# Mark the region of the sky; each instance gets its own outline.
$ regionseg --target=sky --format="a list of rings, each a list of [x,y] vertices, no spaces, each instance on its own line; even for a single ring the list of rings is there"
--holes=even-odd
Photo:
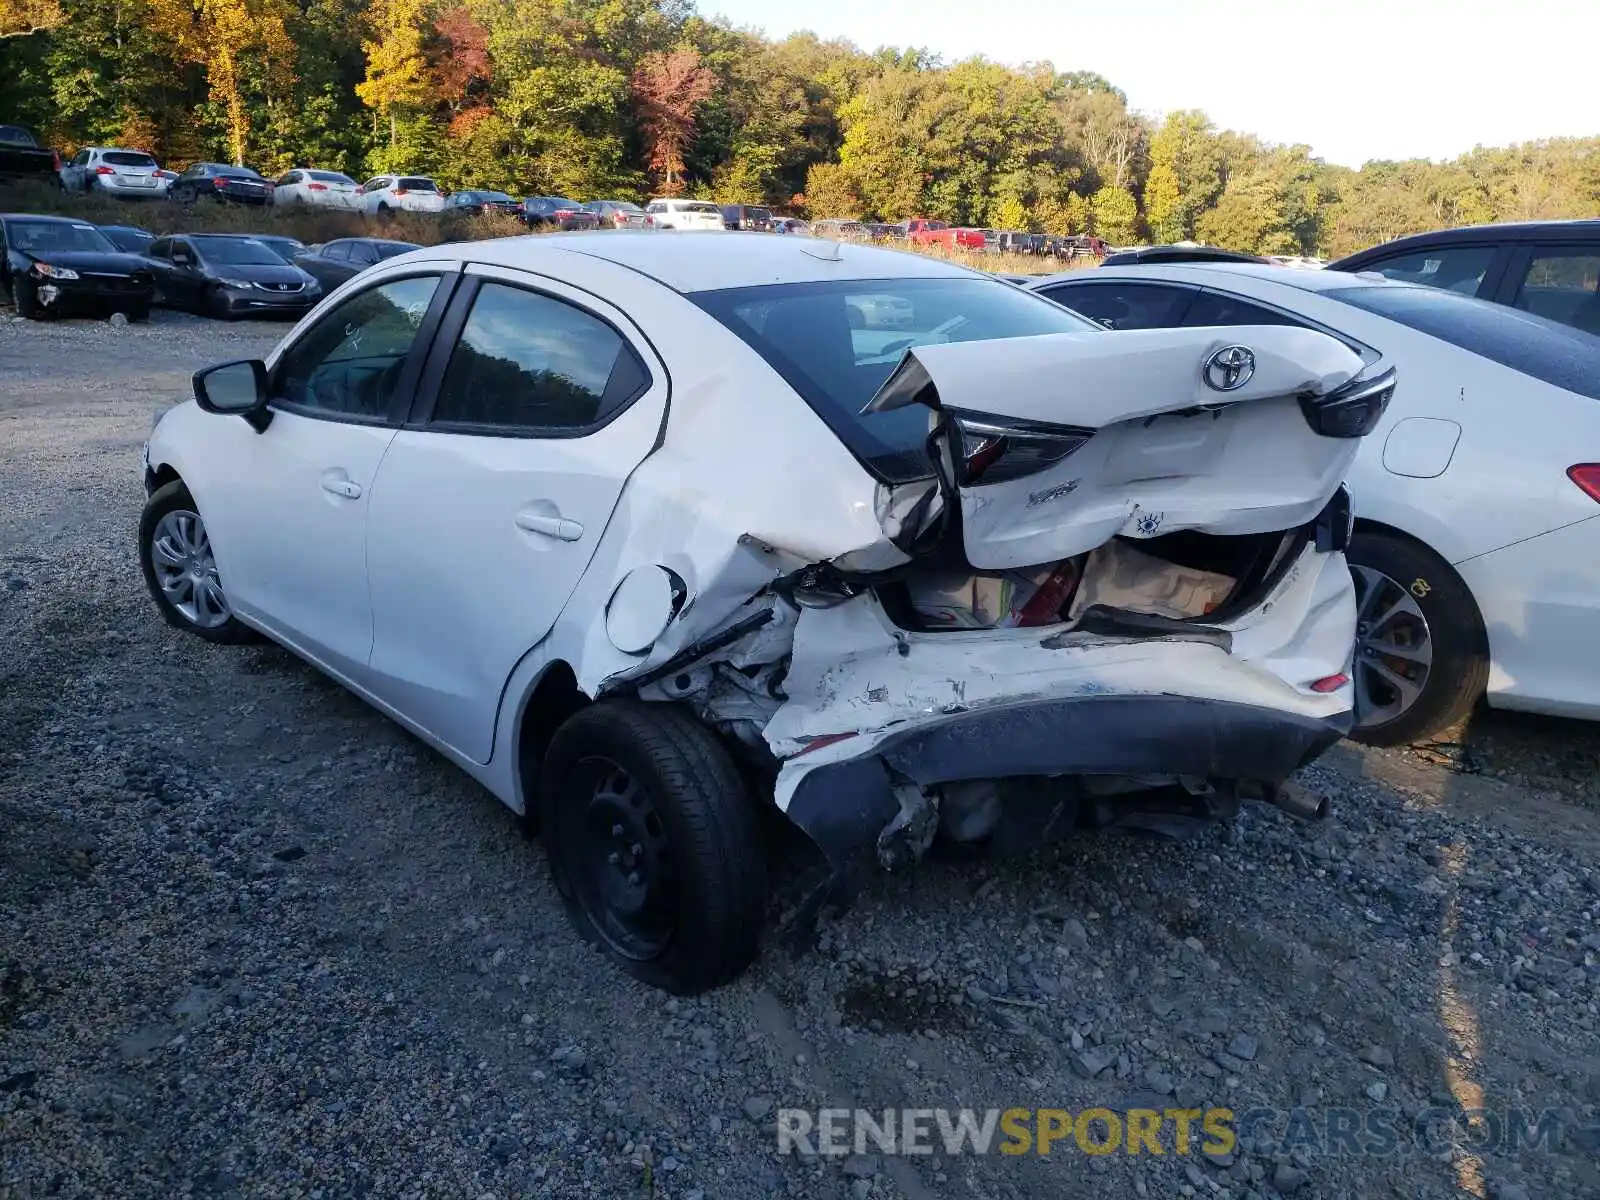
[[[1595,0],[1521,0],[1492,4],[1474,0],[1072,0],[1010,0],[1004,6],[963,0],[808,0],[790,5],[763,0],[697,0],[697,11],[778,37],[803,29],[872,49],[885,45],[926,47],[950,62],[976,53],[1007,64],[1049,60],[1060,70],[1095,70],[1127,94],[1131,108],[1153,115],[1184,108],[1202,108],[1218,126],[1256,134],[1271,142],[1309,144],[1318,157],[1353,167],[1373,158],[1452,158],[1478,145],[1493,146],[1545,137],[1600,135],[1600,3]]]

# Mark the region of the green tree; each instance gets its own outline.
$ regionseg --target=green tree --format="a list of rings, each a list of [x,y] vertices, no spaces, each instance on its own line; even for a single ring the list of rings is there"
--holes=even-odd
[[[1164,243],[1193,238],[1199,216],[1215,202],[1223,187],[1223,149],[1209,120],[1200,111],[1188,110],[1169,114],[1150,142],[1151,173],[1146,186],[1146,210],[1152,233]]]
[[[1134,242],[1138,236],[1138,211],[1136,199],[1126,189],[1107,184],[1099,189],[1092,198],[1094,230],[1098,236],[1114,245],[1125,245]]]

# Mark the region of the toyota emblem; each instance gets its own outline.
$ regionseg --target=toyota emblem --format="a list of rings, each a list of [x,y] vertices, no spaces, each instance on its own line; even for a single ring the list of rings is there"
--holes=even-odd
[[[1235,390],[1245,385],[1253,376],[1255,369],[1255,356],[1249,348],[1241,345],[1230,345],[1217,350],[1207,359],[1203,372],[1204,382],[1213,389],[1222,392]]]

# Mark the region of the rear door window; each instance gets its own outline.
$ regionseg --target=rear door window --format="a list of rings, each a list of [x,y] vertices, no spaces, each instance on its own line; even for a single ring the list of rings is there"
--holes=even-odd
[[[1327,291],[1323,295],[1394,321],[1552,385],[1594,399],[1600,399],[1600,340],[1567,326],[1512,308],[1429,288],[1371,286]]]
[[[1170,328],[1180,324],[1195,297],[1195,288],[1146,282],[1107,282],[1065,284],[1041,290],[1041,294],[1108,328],[1116,330]]]
[[[1600,335],[1600,246],[1544,246],[1533,246],[1513,301],[1515,307],[1595,335]]]
[[[500,283],[484,282],[480,288],[451,357],[434,406],[431,424],[470,427],[488,432],[570,434],[596,426],[636,398],[648,384],[648,375],[632,348],[611,324],[563,300]]]
[[[1378,273],[1389,279],[1443,289],[1469,296],[1478,294],[1484,278],[1498,251],[1497,245],[1438,246],[1384,258],[1359,269]]]
[[[1181,323],[1186,327],[1257,325],[1274,325],[1297,326],[1302,324],[1284,314],[1232,295],[1205,289],[1193,301]]]

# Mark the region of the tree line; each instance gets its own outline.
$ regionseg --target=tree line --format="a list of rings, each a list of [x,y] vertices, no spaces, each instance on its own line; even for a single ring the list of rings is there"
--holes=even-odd
[[[270,175],[297,165],[340,170],[359,177],[394,170],[432,174],[445,186],[591,198],[681,194],[728,203],[768,204],[812,215],[892,220],[918,215],[991,228],[1097,235],[1113,244],[1191,239],[1260,253],[1343,253],[1398,235],[1456,223],[1600,215],[1600,136],[1476,150],[1446,163],[1371,161],[1358,171],[1321,162],[1306,145],[1273,145],[1249,134],[1218,129],[1201,111],[1174,111],[1158,121],[1134,111],[1110,80],[1041,63],[1012,67],[977,58],[950,63],[920,49],[864,49],[804,32],[776,41],[699,16],[685,0],[0,0],[0,121],[29,124],[63,150],[100,143],[140,147],[175,165],[203,159],[243,162]]]

